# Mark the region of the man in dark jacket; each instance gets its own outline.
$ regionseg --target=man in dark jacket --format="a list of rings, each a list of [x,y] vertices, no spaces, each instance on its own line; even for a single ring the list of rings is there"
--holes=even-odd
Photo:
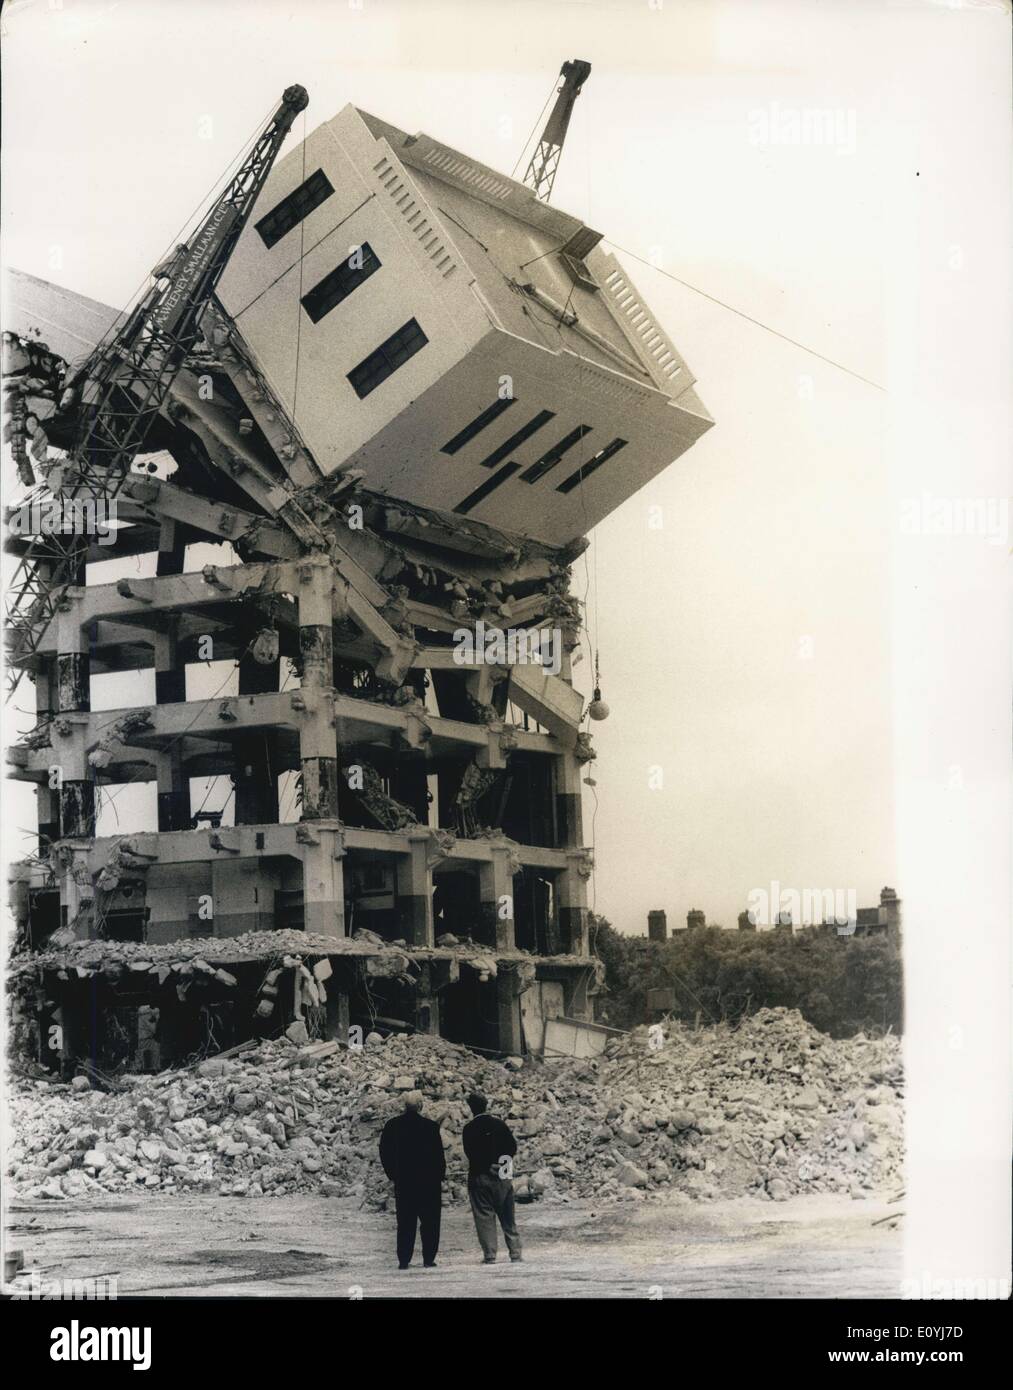
[[[415,1247],[416,1227],[420,1228],[424,1268],[435,1267],[440,1235],[441,1205],[441,1186],[446,1170],[445,1156],[440,1128],[435,1122],[422,1116],[423,1098],[419,1091],[406,1094],[403,1114],[390,1120],[382,1131],[379,1148],[380,1160],[386,1174],[394,1184],[397,1222],[397,1253],[399,1269],[409,1268]]]
[[[487,1099],[477,1092],[468,1096],[468,1104],[474,1117],[463,1129],[463,1147],[469,1163],[468,1190],[475,1225],[485,1264],[495,1264],[497,1256],[497,1220],[502,1228],[512,1263],[522,1259],[520,1238],[516,1226],[511,1160],[517,1151],[517,1143],[508,1126],[501,1120],[487,1114]]]

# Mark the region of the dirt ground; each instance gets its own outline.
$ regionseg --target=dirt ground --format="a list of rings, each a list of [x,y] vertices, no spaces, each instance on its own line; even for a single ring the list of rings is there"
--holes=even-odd
[[[307,1195],[246,1200],[190,1195],[62,1203],[14,1202],[7,1211],[8,1247],[24,1250],[26,1268],[38,1268],[44,1280],[117,1274],[119,1296],[549,1297],[673,1297],[894,1297],[900,1281],[901,1233],[893,1224],[871,1224],[898,1207],[834,1196],[802,1196],[779,1204],[744,1198],[721,1203],[624,1205],[597,1210],[592,1203],[536,1204],[517,1208],[525,1260],[512,1266],[502,1248],[497,1266],[482,1267],[469,1211],[460,1205],[444,1211],[438,1269],[423,1272],[418,1248],[412,1269],[399,1273],[394,1259],[394,1216],[363,1212],[347,1202]]]

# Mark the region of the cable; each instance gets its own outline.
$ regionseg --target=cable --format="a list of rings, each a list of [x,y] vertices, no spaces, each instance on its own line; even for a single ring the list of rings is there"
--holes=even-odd
[[[716,1024],[718,1021],[700,998],[669,964],[662,963],[662,969],[687,991],[700,1006],[711,1022]]]
[[[522,162],[527,148],[539,127],[556,89],[557,76],[553,81],[552,86],[541,111],[527,138],[511,173],[511,179],[515,178],[517,170]]]
[[[184,233],[189,229],[196,229],[195,224],[198,217],[206,208],[209,212],[212,203],[232,178],[255,144],[274,106],[273,102],[262,118],[253,134],[241,148],[238,154],[209,192],[204,194],[191,212],[185,219],[174,236],[152,264],[156,267],[166,260],[175,247],[185,240]],[[115,318],[87,356],[86,361],[108,344],[110,338],[140,299],[152,277],[149,270],[129,298],[126,306]]]
[[[292,411],[292,424],[296,424],[300,360],[304,264],[305,252],[305,234],[306,218],[302,217],[300,224],[300,255],[296,311],[297,319],[297,328]],[[303,116],[302,166],[302,185],[306,184],[306,114],[304,109]]]
[[[519,264],[518,269],[521,270],[534,263],[550,255],[562,252],[569,241],[567,241],[557,246],[549,248],[548,250],[524,262]]]
[[[287,266],[281,271],[243,307],[231,313],[229,317],[235,322],[286,276],[290,273],[294,263]],[[371,192],[362,202],[348,212],[340,221],[321,237],[309,248],[309,252],[313,252],[334,234],[365,205],[377,196]]]
[[[641,264],[653,269],[675,282],[777,337],[877,390],[885,392],[885,387],[835,360],[823,354],[724,301],[630,251],[607,238],[603,238],[618,251]]]
[[[201,815],[214,788],[220,777],[227,776],[228,774],[212,775],[209,777],[205,795],[201,805],[193,815],[194,819]]]

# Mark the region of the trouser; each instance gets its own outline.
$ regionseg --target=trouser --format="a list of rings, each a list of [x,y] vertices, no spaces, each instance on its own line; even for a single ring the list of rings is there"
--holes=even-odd
[[[396,1186],[395,1195],[397,1230],[397,1255],[399,1265],[404,1266],[410,1263],[414,1252],[416,1237],[416,1227],[420,1227],[423,1261],[427,1265],[435,1262],[439,1246],[441,1213],[441,1188],[439,1182],[433,1186]]]
[[[521,1241],[516,1227],[513,1183],[509,1180],[495,1178],[490,1175],[481,1174],[469,1178],[468,1185],[469,1197],[477,1234],[485,1259],[494,1259],[497,1252],[497,1220],[502,1227],[508,1250],[512,1259],[521,1256]]]

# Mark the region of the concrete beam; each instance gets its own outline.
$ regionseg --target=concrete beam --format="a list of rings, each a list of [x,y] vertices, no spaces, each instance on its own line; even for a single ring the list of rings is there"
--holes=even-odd
[[[508,699],[549,731],[567,748],[575,747],[583,706],[583,699],[573,687],[535,664],[520,664],[510,668]]]
[[[285,559],[296,559],[300,552],[300,543],[291,531],[256,514],[236,507],[214,502],[155,477],[129,474],[125,480],[122,489],[123,494],[142,504],[158,514],[194,527],[211,536],[230,541],[240,540],[256,529],[256,548],[269,555]],[[117,539],[116,554],[121,549]]]
[[[143,762],[146,751],[153,767],[158,752],[185,739],[184,755],[188,757],[200,750],[199,739],[213,739],[226,752],[238,735],[256,730],[289,729],[299,736],[306,758],[337,757],[336,749],[356,744],[382,744],[389,747],[414,747],[430,758],[492,751],[488,765],[499,766],[502,727],[472,724],[429,716],[423,720],[413,708],[375,704],[321,688],[228,697],[150,706],[150,728],[131,732],[119,762]],[[133,707],[118,710],[80,711],[52,723],[49,744],[34,748],[16,744],[6,751],[11,778],[37,782],[54,763],[63,763],[72,739],[87,754],[108,734],[111,725],[137,712]],[[548,735],[509,731],[515,746],[548,756],[559,755],[559,744]]]
[[[149,856],[160,865],[213,862],[223,855],[251,860],[280,855],[304,862],[307,848],[319,845],[321,832],[338,832],[344,855],[353,852],[383,853],[407,858],[418,854],[415,844],[425,845],[426,832],[390,832],[345,826],[335,819],[309,822],[239,826],[169,832],[139,832],[131,836],[136,854]],[[452,859],[477,865],[493,863],[501,846],[490,840],[458,840],[443,862]],[[566,869],[569,861],[566,852],[516,844],[512,849],[521,863],[559,872]],[[95,838],[85,847],[90,872],[97,872],[104,866],[112,847],[122,841],[122,836]]]

